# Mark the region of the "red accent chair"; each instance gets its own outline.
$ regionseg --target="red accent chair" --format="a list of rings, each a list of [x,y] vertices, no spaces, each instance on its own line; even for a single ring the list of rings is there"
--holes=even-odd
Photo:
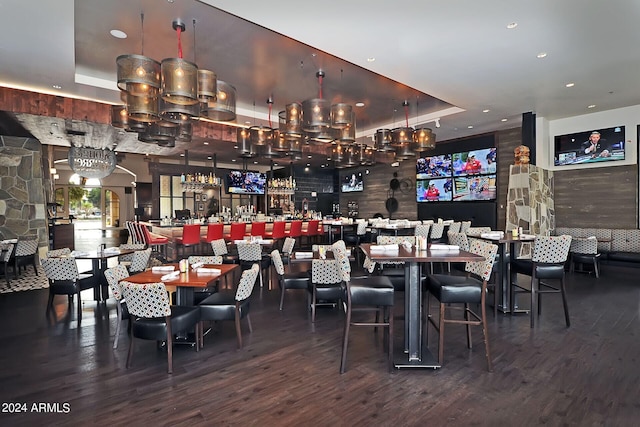
[[[187,224],[183,226],[183,232],[182,237],[175,238],[176,246],[176,251],[179,259],[180,257],[180,248],[182,247],[184,257],[184,252],[185,248],[190,247],[199,246],[201,241],[200,232],[200,224]],[[192,252],[193,255],[193,249]]]
[[[152,250],[160,252],[166,257],[166,247],[169,241],[169,238],[164,236],[158,235],[150,232],[147,226],[138,223],[139,229],[142,233],[144,237],[144,242],[147,246],[152,248]]]
[[[201,239],[201,243],[206,244],[208,247],[212,241],[222,239],[224,238],[224,223],[211,223],[207,225],[207,232],[206,236]]]
[[[302,235],[302,229],[303,221],[301,220],[295,220],[291,222],[290,229],[286,231],[285,234],[286,237],[291,237],[295,239],[298,241]]]
[[[258,236],[262,238],[264,237],[266,228],[266,223],[264,222],[252,222],[250,234],[251,236],[258,237]]]
[[[225,240],[228,241],[243,240],[246,232],[246,223],[242,222],[232,223],[230,229],[230,233],[224,235]]]
[[[266,232],[264,236],[268,239],[274,239],[274,247],[277,247],[278,242],[286,237],[286,221],[275,221],[271,232]]]

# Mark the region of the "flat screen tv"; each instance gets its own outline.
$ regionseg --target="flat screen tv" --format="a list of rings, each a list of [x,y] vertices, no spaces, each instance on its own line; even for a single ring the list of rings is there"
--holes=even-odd
[[[451,201],[452,197],[453,178],[449,177],[450,178],[438,178],[422,180],[418,180],[416,184],[416,198],[417,202],[428,202]]]
[[[463,176],[481,174],[487,174],[496,173],[497,169],[497,152],[495,147],[491,148],[481,149],[455,153],[452,156],[453,170],[454,176]]]
[[[612,128],[590,130],[566,135],[558,135],[554,137],[554,165],[559,166],[596,163],[607,162],[625,159],[625,126],[610,127]]]
[[[448,177],[452,175],[452,165],[451,154],[443,154],[445,155],[440,155],[422,158],[418,158],[416,164],[416,179],[424,179],[440,177]]]
[[[364,190],[363,179],[362,173],[352,173],[345,175],[342,179],[341,184],[341,188],[342,192],[358,192]]]
[[[227,193],[234,194],[261,195],[265,194],[266,178],[266,174],[257,172],[230,171],[227,175],[225,180]]]
[[[453,201],[478,201],[495,200],[497,196],[496,183],[496,174],[491,174],[489,175],[454,177],[453,188]]]

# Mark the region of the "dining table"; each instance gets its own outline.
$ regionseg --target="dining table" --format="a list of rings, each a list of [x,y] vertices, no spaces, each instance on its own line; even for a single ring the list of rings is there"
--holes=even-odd
[[[366,255],[374,262],[403,262],[405,271],[405,297],[404,347],[402,351],[398,351],[394,357],[394,367],[399,368],[431,368],[436,369],[441,367],[437,360],[429,350],[423,341],[422,302],[421,264],[439,262],[456,262],[479,261],[484,258],[480,255],[474,254],[449,245],[439,245],[429,244],[425,250],[418,250],[415,245],[375,245],[367,243],[359,245]],[[381,251],[376,250],[375,246],[385,246],[390,249]]]
[[[155,283],[162,282],[166,285],[176,287],[176,305],[193,305],[194,289],[201,289],[212,287],[216,281],[240,268],[239,264],[206,264],[196,268],[187,268],[186,272],[180,272],[179,263],[167,264],[132,275],[124,279],[125,281],[142,284],[147,283]]]

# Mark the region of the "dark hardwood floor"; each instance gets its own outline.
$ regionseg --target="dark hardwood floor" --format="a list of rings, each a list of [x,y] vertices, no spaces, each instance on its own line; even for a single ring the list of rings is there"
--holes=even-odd
[[[56,320],[45,319],[46,290],[0,295],[0,341],[1,425],[259,425],[380,426],[501,425],[634,426],[639,424],[640,288],[637,278],[640,270],[603,265],[601,279],[578,273],[569,275],[568,293],[572,327],[565,328],[560,295],[545,296],[542,316],[532,331],[527,314],[488,316],[495,372],[487,373],[480,328],[473,328],[474,348],[468,351],[463,327],[451,326],[447,329],[444,366],[438,370],[399,370],[388,374],[381,332],[375,333],[369,328],[352,328],[346,374],[338,374],[344,314],[336,309],[320,308],[315,326],[309,322],[304,291],[288,291],[283,312],[278,311],[279,291],[255,288],[251,310],[254,331],[251,335],[243,323],[245,347],[238,351],[232,322],[205,336],[205,348],[199,352],[187,346],[175,346],[173,375],[166,374],[166,353],[153,342],[137,340],[132,368],[124,368],[129,339],[123,329],[118,350],[111,350],[116,321],[115,301],[100,306],[91,300],[91,290],[83,294],[83,320],[79,326],[73,309],[68,312],[65,297],[56,297]],[[60,412],[36,412],[32,411],[34,403],[58,404]],[[25,404],[26,413],[9,413],[10,403]],[[437,352],[437,334],[430,328],[430,349]],[[397,345],[402,345],[402,320],[396,324]],[[402,313],[402,294],[397,295],[396,315]]]

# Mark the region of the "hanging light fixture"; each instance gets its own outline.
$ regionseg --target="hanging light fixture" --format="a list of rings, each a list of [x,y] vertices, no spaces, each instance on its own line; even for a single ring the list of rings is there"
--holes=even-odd
[[[421,152],[431,150],[435,148],[436,144],[436,135],[432,133],[432,131],[430,128],[422,127],[416,129],[413,134],[413,150],[417,152]]]
[[[269,125],[268,127],[260,125],[250,127],[250,138],[253,145],[260,146],[264,146],[272,143],[274,139],[274,131],[271,125],[271,115],[273,100],[270,96],[267,100],[267,104],[269,105]]]
[[[394,151],[394,147],[391,146],[392,138],[392,134],[390,129],[378,129],[375,134],[374,138],[375,146],[375,150],[383,152],[389,152]]]
[[[287,104],[284,111],[279,112],[279,128],[280,134],[286,139],[300,139],[302,136],[302,108],[301,104],[295,102],[293,103]]]
[[[182,49],[181,34],[186,28],[184,23],[180,19],[173,21],[172,25],[177,34],[178,46],[178,58],[166,58],[161,61],[161,90],[160,95],[168,104],[185,105],[193,105],[198,103],[198,69],[197,65],[183,58]]]
[[[217,79],[216,92],[216,97],[211,99],[205,104],[201,105],[201,114],[209,119],[217,121],[228,121],[235,120],[236,116],[236,91],[235,87],[228,83]]]
[[[237,144],[240,157],[249,158],[256,157],[258,154],[256,147],[251,143],[249,128],[237,128]]]
[[[303,125],[302,127],[304,131],[313,134],[325,134],[330,129],[331,125],[330,119],[331,113],[329,101],[323,99],[322,82],[325,75],[324,71],[320,70],[316,74],[319,86],[318,98],[309,99],[302,102],[302,111]]]

